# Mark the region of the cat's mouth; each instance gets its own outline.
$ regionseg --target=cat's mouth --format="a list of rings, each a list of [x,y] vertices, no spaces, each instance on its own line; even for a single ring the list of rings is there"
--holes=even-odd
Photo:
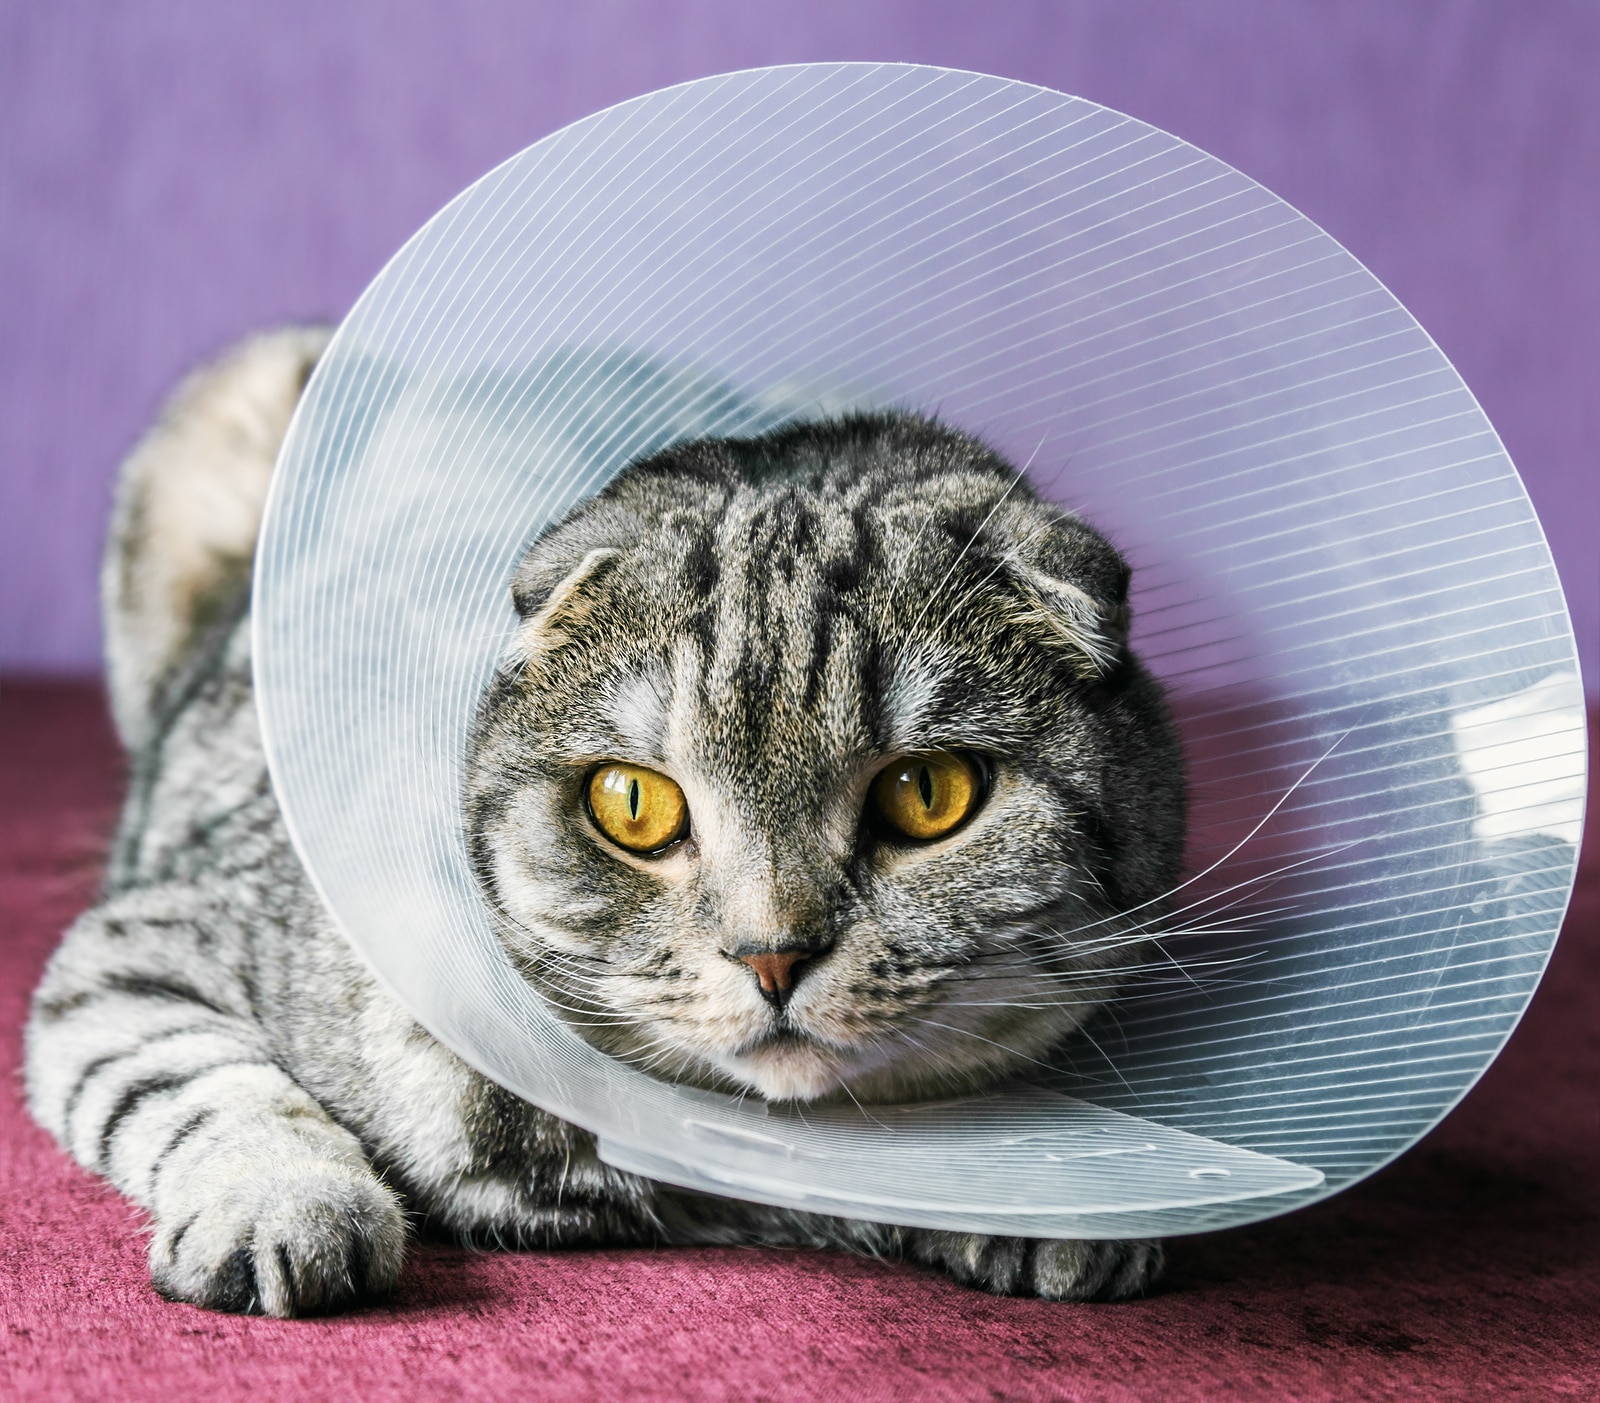
[[[742,1057],[769,1049],[798,1046],[820,1048],[821,1044],[810,1035],[787,1025],[778,1025],[764,1032],[737,1050],[735,1055]]]

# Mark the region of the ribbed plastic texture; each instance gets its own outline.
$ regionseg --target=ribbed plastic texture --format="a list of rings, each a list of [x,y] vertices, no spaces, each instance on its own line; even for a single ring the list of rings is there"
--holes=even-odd
[[[1349,1184],[1414,1143],[1473,1084],[1511,1032],[1545,966],[1570,890],[1582,817],[1585,733],[1570,625],[1541,530],[1504,449],[1458,375],[1397,301],[1336,242],[1253,181],[1172,136],[1083,100],[994,77],[910,66],[811,65],[714,77],[624,103],[556,133],[496,169],[436,216],[383,271],[346,321],[309,387],[279,464],[257,566],[257,687],[274,779],[299,850],[335,918],[382,979],[431,1032],[516,1093],[597,1132],[612,1163],[723,1193],[910,1224],[1067,1236],[1191,1231],[1261,1218]],[[458,812],[464,747],[475,705],[514,626],[507,581],[529,539],[639,454],[684,434],[741,432],[854,404],[904,404],[980,434],[1115,538],[1135,564],[1135,647],[1170,687],[1190,751],[1193,873],[1148,976],[1037,1085],[932,1108],[773,1108],[666,1085],[601,1056],[558,1023],[501,957],[465,859]]]

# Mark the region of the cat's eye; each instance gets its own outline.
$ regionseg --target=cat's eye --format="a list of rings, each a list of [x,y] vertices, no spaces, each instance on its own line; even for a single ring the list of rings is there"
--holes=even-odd
[[[610,840],[630,851],[642,853],[656,852],[679,840],[687,830],[688,806],[681,788],[670,778],[650,769],[624,763],[604,764],[590,776],[587,795],[589,810],[596,825]]]
[[[900,835],[919,841],[930,841],[954,831],[973,813],[981,798],[982,774],[974,760],[952,752],[908,756],[894,762],[882,771],[871,786],[871,802],[878,816]]]

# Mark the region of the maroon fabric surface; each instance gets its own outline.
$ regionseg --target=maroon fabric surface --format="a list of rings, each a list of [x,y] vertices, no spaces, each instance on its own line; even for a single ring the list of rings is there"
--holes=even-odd
[[[146,1282],[141,1214],[67,1160],[24,1112],[17,1070],[26,997],[59,932],[90,899],[116,799],[119,761],[99,692],[89,684],[0,686],[0,1232],[0,1397],[187,1400],[245,1397],[400,1399],[1291,1399],[1600,1397],[1600,931],[1600,865],[1590,842],[1582,882],[1548,976],[1508,1050],[1457,1112],[1401,1162],[1334,1200],[1258,1227],[1173,1243],[1170,1277],[1154,1298],[1119,1306],[1064,1306],[971,1294],[919,1269],[830,1255],[750,1250],[475,1254],[438,1246],[417,1248],[394,1299],[342,1318],[289,1322],[222,1316],[159,1300]]]

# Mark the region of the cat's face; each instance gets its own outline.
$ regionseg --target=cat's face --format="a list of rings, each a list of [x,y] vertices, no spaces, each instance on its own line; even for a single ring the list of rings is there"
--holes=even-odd
[[[884,416],[780,434],[748,444],[691,443],[628,473],[537,544],[517,575],[520,646],[485,700],[471,756],[467,815],[474,860],[510,955],[558,1011],[596,1045],[669,1078],[806,1100],[839,1091],[880,1101],[964,1089],[1028,1065],[1085,1019],[1137,955],[1118,913],[1159,897],[1177,875],[1183,828],[1181,759],[1156,686],[1124,650],[1126,568],[1094,531],[1038,501],[1014,473],[967,438],[914,419]]]

